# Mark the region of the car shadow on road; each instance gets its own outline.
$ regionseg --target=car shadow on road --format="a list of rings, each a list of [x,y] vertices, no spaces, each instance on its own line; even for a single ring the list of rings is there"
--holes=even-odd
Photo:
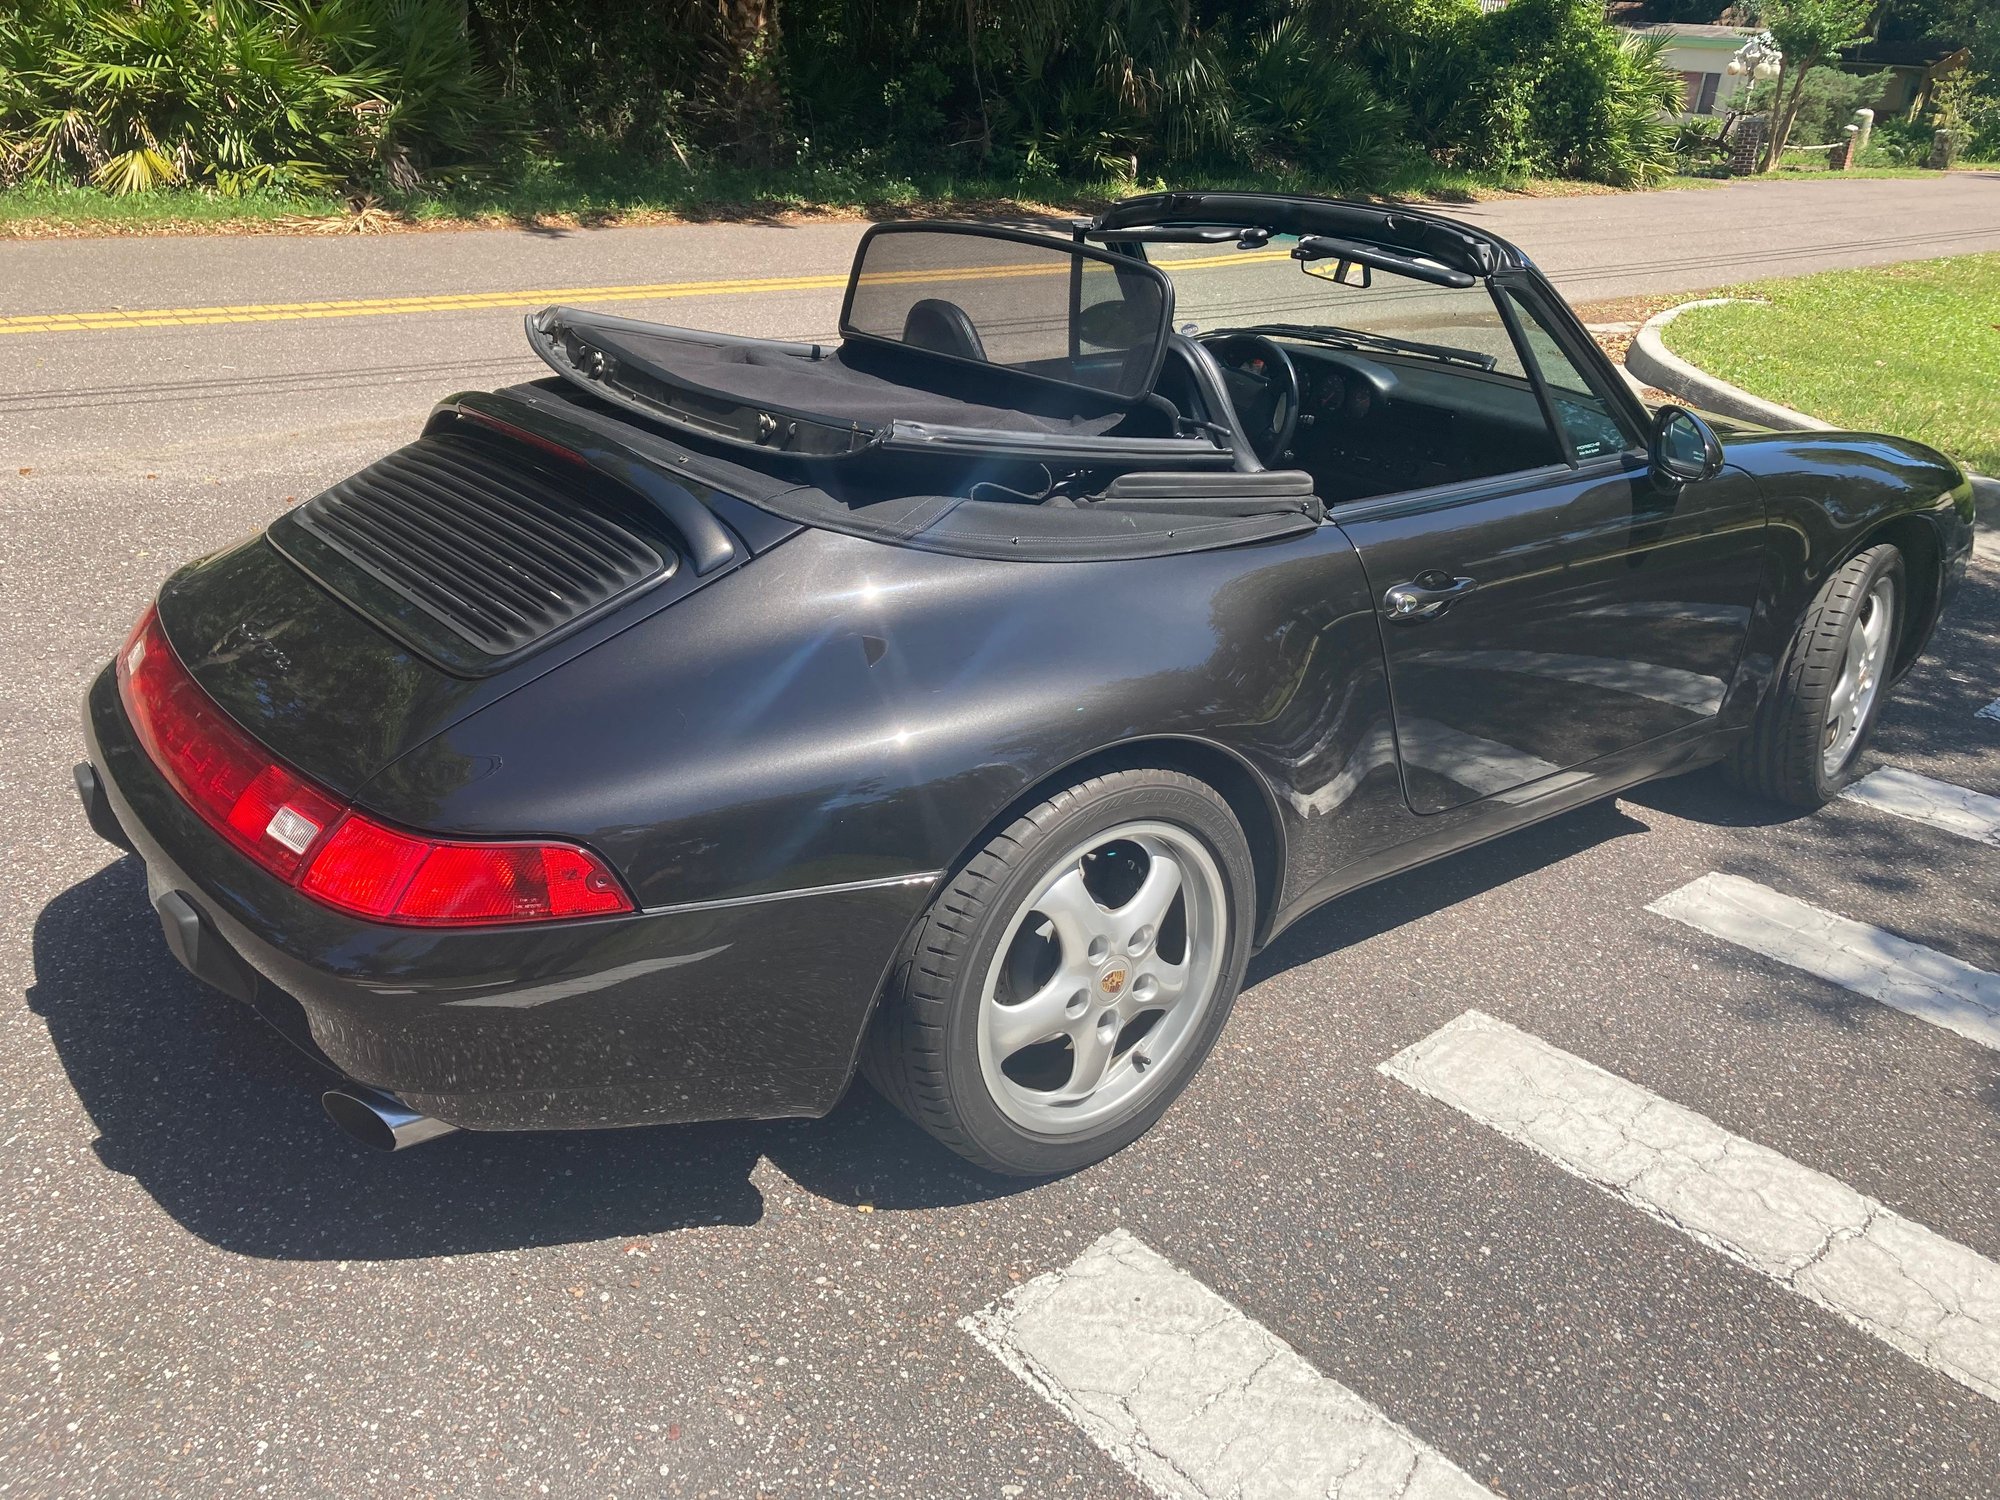
[[[317,1102],[330,1077],[245,1007],[192,980],[169,955],[148,904],[140,862],[126,857],[64,891],[44,908],[33,931],[35,981],[27,993],[100,1136],[94,1148],[106,1166],[132,1178],[187,1230],[221,1248],[262,1259],[373,1260],[506,1250],[760,1221],[765,1201],[751,1174],[762,1157],[803,1189],[834,1200],[888,1207],[931,1207],[1004,1195],[1021,1185],[978,1174],[946,1153],[861,1087],[825,1120],[524,1134],[464,1134],[386,1157],[358,1147],[330,1126]]]
[[[45,907],[34,929],[35,981],[28,994],[100,1136],[94,1147],[105,1166],[131,1177],[192,1234],[232,1252],[272,1259],[401,1259],[665,1234],[712,1224],[755,1225],[765,1206],[752,1174],[762,1159],[806,1193],[892,1212],[992,1200],[1036,1186],[972,1170],[860,1085],[825,1119],[655,1127],[617,1131],[458,1135],[393,1157],[368,1153],[334,1131],[316,1102],[329,1077],[248,1009],[186,976],[162,944],[137,860],[125,858],[69,888]],[[1695,773],[1598,803],[1354,892],[1306,916],[1251,962],[1245,988],[1613,841],[1648,831],[1645,809],[1719,826],[1762,827],[1804,815],[1770,812],[1710,773]],[[1884,819],[1839,833],[1875,893],[1902,894],[1914,829]],[[1742,850],[1730,870],[1782,885],[1781,870]],[[1825,1003],[1838,1021],[1873,1003],[1843,993]]]

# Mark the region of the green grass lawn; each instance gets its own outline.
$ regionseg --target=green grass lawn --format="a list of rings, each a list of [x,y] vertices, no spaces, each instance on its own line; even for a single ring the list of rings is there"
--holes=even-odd
[[[1725,295],[1764,298],[1763,305],[1740,303],[1688,312],[1668,325],[1663,336],[1673,352],[1730,383],[1842,426],[1904,435],[1926,442],[1987,473],[2000,473],[2000,254],[1983,254],[1760,282],[1728,289]]]
[[[1947,174],[1923,167],[1883,164],[1858,166],[1840,171],[1833,171],[1818,162],[1782,160],[1776,172],[1770,175],[1784,181],[1895,180],[1916,180],[1938,178]],[[2000,169],[2000,163],[1981,163],[1961,161],[1951,169],[1953,173],[1974,172],[1992,172]]]
[[[386,196],[363,216],[338,197],[296,199],[267,196],[228,198],[196,190],[168,189],[115,198],[92,189],[13,188],[0,190],[0,236],[230,232],[396,228],[551,223],[591,225],[812,215],[886,217],[941,213],[1092,211],[1121,197],[1166,186],[1278,190],[1341,195],[1342,184],[1297,178],[1210,177],[1173,182],[899,174],[810,166],[764,171],[651,164],[611,155],[565,161],[536,160],[505,181]],[[1474,174],[1419,162],[1375,188],[1372,196],[1462,203],[1507,193],[1560,194],[1613,191],[1595,184]]]
[[[130,234],[268,229],[299,215],[328,216],[346,213],[346,205],[337,198],[311,199],[262,195],[232,198],[206,193],[171,190],[118,196],[83,187],[18,186],[0,189],[0,235]]]
[[[1947,174],[1925,168],[1890,165],[1859,166],[1841,171],[1831,171],[1820,161],[1782,160],[1774,172],[1746,178],[1706,176],[1673,176],[1658,185],[1673,188],[1721,188],[1734,181],[1833,182],[1864,180],[1921,180],[1941,178]],[[2000,163],[1961,162],[1952,169],[1953,173],[2000,173]]]

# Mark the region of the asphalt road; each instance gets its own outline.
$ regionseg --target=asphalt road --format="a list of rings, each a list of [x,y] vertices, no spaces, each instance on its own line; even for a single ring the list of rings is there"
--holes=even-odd
[[[522,311],[592,293],[591,305],[624,314],[753,334],[812,339],[832,335],[858,224],[832,223],[351,236],[76,240],[0,243],[0,351],[9,356],[0,389],[0,463],[110,476],[155,472],[193,483],[282,457],[276,472],[320,477],[298,459],[340,443],[357,452],[396,441],[438,395],[542,374],[519,331]],[[1480,203],[1456,212],[1521,244],[1575,301],[1705,287],[1762,276],[2000,247],[2000,174],[1966,173],[1944,180],[1734,183],[1707,190]],[[44,314],[101,314],[121,309],[136,315],[165,308],[198,320],[182,325],[63,334],[9,332],[8,324]],[[423,310],[384,312],[309,305],[392,298],[433,299]],[[470,297],[482,305],[451,309],[435,299]]]
[[[185,978],[162,946],[137,867],[87,832],[68,784],[79,694],[163,575],[382,449],[444,388],[522,373],[509,311],[11,336],[0,392],[0,799],[11,878],[1,890],[0,1030],[0,1495],[223,1494],[1136,1496],[1136,1481],[959,1325],[1118,1227],[1191,1274],[1479,1482],[1509,1496],[1990,1496],[2000,1491],[2000,1406],[1377,1068],[1476,1008],[1857,1189],[1988,1260],[2000,1259],[2000,1068],[1991,1049],[1645,909],[1705,873],[1731,873],[2000,972],[2000,847],[1844,801],[1812,817],[1779,817],[1701,774],[1605,803],[1357,894],[1306,920],[1260,957],[1221,1047],[1162,1127],[1107,1165],[1029,1188],[972,1174],[860,1089],[827,1121],[537,1137],[456,1137],[392,1159],[359,1154],[319,1117],[313,1073],[239,1008]],[[0,246],[0,313],[752,276],[840,264],[851,226],[345,241],[230,241]],[[1972,180],[1951,215],[1899,195],[1866,198],[1884,241],[1813,217],[1858,183],[1482,207],[1583,296],[1670,284],[1658,261],[1693,244],[1723,280],[1777,268],[1684,221],[1716,205],[1784,221],[1780,240],[1850,240],[1815,256],[1863,260],[2000,242],[2000,183]],[[2000,630],[2000,555],[1985,551],[1937,646],[1888,708],[1881,761],[2000,796]],[[703,305],[742,328],[786,310],[743,299]],[[1904,248],[1919,221],[1951,226],[1965,241]]]

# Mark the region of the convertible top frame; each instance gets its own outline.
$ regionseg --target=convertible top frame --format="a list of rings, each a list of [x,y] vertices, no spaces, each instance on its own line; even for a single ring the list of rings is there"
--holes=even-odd
[[[1419,212],[1302,195],[1222,192],[1164,192],[1125,199],[1093,220],[1085,229],[1091,238],[1118,245],[1117,230],[1195,226],[1255,227],[1301,237],[1320,235],[1356,240],[1410,253],[1473,277],[1484,278],[1512,270],[1532,268],[1533,263],[1512,243],[1452,221]]]

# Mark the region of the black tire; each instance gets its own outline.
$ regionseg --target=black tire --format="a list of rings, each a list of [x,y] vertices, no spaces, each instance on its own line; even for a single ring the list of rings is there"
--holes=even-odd
[[[1890,659],[1883,672],[1891,671],[1902,628],[1901,610],[1908,595],[1901,552],[1885,543],[1856,555],[1830,578],[1812,602],[1745,737],[1740,741],[1723,767],[1729,780],[1746,791],[1792,806],[1815,809],[1833,798],[1860,773],[1864,752],[1887,694],[1885,682],[1875,693],[1851,749],[1839,766],[1830,771],[1823,764],[1830,697],[1846,650],[1861,621],[1864,604],[1880,579],[1893,578],[1895,618],[1890,623]]]
[[[1020,815],[972,855],[942,886],[904,949],[863,1044],[861,1072],[880,1094],[942,1143],[979,1167],[1007,1175],[1048,1176],[1070,1172],[1111,1155],[1142,1135],[1167,1110],[1210,1051],[1230,1012],[1248,960],[1255,907],[1255,869],[1245,836],[1224,798],[1204,782],[1176,771],[1129,768],[1081,780]],[[1207,1008],[1129,1114],[1081,1134],[1051,1135],[1025,1129],[997,1106],[981,1072],[977,1036],[984,981],[1012,918],[1065,849],[1129,821],[1165,822],[1199,839],[1222,873],[1228,912],[1220,973]]]

